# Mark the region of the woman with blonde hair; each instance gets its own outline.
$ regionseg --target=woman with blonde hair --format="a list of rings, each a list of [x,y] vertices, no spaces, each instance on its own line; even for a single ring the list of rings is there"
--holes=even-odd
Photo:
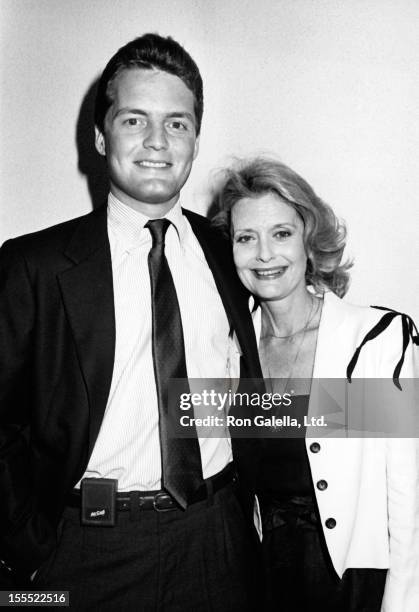
[[[317,408],[312,386],[313,379],[367,379],[386,378],[398,385],[402,379],[418,378],[418,331],[409,317],[391,310],[353,306],[342,299],[347,290],[350,264],[341,261],[345,245],[345,229],[328,205],[319,198],[305,180],[285,165],[272,159],[256,158],[229,170],[215,198],[219,211],[213,222],[231,235],[234,258],[240,279],[255,299],[254,322],[267,391],[281,393],[295,391],[292,407],[296,414],[310,418]],[[417,440],[408,438],[328,437],[310,438],[307,432],[305,438],[265,439],[259,489],[267,583],[267,609],[280,611],[415,612],[419,609],[419,458]]]

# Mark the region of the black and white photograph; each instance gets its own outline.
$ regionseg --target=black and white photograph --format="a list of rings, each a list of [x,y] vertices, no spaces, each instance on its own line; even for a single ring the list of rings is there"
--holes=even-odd
[[[57,606],[79,611],[204,612],[415,612],[419,610],[419,177],[419,81],[417,77],[419,5],[415,0],[160,0],[0,0],[1,143],[0,161],[0,606]]]

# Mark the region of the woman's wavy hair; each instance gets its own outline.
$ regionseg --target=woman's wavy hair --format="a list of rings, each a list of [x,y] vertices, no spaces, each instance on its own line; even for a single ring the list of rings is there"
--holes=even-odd
[[[341,262],[346,241],[346,228],[343,222],[338,220],[330,206],[321,200],[306,181],[286,165],[276,160],[262,157],[252,159],[239,161],[235,166],[226,170],[224,179],[214,194],[212,207],[218,211],[212,220],[212,224],[231,237],[231,210],[236,202],[244,198],[258,198],[267,193],[273,193],[295,209],[304,223],[303,239],[307,255],[306,284],[312,286],[316,293],[321,293],[330,290],[340,297],[345,296],[349,283],[348,269],[353,265],[350,261]]]

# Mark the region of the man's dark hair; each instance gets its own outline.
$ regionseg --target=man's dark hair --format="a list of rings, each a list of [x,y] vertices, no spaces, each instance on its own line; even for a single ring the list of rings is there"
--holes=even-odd
[[[163,37],[152,33],[148,33],[133,40],[119,49],[115,55],[110,59],[99,80],[95,106],[95,125],[103,134],[105,116],[112,103],[112,84],[119,73],[126,69],[137,68],[150,70],[154,68],[179,77],[194,95],[194,109],[196,121],[196,133],[199,134],[201,125],[203,110],[203,87],[201,75],[195,62],[182,46],[170,37]]]

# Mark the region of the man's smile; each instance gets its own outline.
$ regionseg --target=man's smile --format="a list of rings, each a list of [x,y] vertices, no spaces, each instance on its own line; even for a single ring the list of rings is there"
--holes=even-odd
[[[140,161],[136,161],[134,162],[137,166],[141,167],[157,169],[161,169],[171,167],[172,165],[171,163],[163,161],[141,160]]]

